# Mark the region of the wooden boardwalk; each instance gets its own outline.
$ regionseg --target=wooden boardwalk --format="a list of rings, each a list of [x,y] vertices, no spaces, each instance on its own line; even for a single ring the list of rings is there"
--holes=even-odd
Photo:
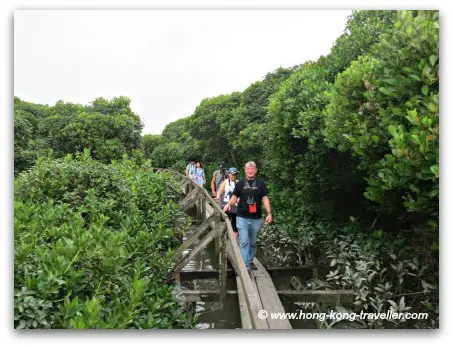
[[[199,222],[197,227],[187,238],[174,253],[175,265],[168,274],[167,281],[178,279],[182,276],[191,276],[202,278],[218,276],[219,280],[219,289],[212,291],[197,291],[185,290],[181,294],[186,301],[216,301],[225,302],[227,295],[237,295],[241,317],[242,329],[292,329],[290,322],[285,316],[285,311],[280,299],[281,295],[295,299],[306,299],[310,296],[312,291],[277,291],[269,274],[257,258],[253,259],[258,270],[252,270],[252,277],[248,273],[244,263],[228,216],[221,210],[219,205],[209,194],[206,190],[198,186],[189,178],[178,173],[160,169],[159,172],[169,172],[177,178],[185,195],[179,204],[180,210],[185,213],[191,210]],[[187,264],[208,245],[213,242],[215,243],[216,255],[218,259],[218,270],[196,271],[189,273],[181,272]],[[227,290],[227,276],[235,276],[237,290]],[[273,319],[274,314],[281,314],[280,318]],[[228,259],[233,269],[228,269]],[[352,292],[342,294],[351,296]]]

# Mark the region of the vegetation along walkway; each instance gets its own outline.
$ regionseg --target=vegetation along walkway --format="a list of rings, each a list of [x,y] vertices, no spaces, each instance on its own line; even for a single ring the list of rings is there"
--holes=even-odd
[[[242,258],[229,218],[212,198],[207,191],[197,185],[189,178],[178,173],[166,170],[158,169],[158,172],[170,172],[178,179],[185,196],[178,204],[181,211],[195,216],[199,224],[190,234],[186,235],[186,239],[174,253],[175,264],[167,276],[167,281],[180,280],[182,276],[186,278],[206,278],[218,275],[219,285],[217,290],[183,290],[181,294],[185,301],[191,302],[206,301],[216,301],[225,302],[227,295],[237,295],[243,329],[293,329],[281,301],[280,296],[293,299],[310,300],[322,297],[331,297],[337,294],[341,296],[352,297],[353,293],[349,291],[343,291],[339,293],[332,293],[332,291],[293,291],[295,290],[277,291],[269,274],[258,259],[254,259],[257,269],[249,276]],[[183,271],[187,264],[192,260],[207,246],[214,241],[216,253],[218,257],[218,270],[199,271],[201,270]],[[227,274],[235,274],[237,290],[227,290]],[[281,272],[291,270],[282,268]],[[228,261],[231,266],[228,270]]]

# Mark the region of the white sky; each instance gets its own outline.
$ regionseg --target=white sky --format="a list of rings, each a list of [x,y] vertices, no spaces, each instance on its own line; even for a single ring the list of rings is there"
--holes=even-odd
[[[447,252],[452,243],[453,214],[448,212],[453,193],[451,156],[447,156],[448,148],[453,148],[453,136],[447,136],[452,131],[451,86],[453,79],[451,43],[453,34],[452,1],[438,0],[351,0],[346,1],[330,0],[69,0],[2,0],[0,4],[1,26],[0,67],[2,71],[1,95],[0,158],[1,166],[0,193],[0,220],[2,224],[0,297],[3,310],[0,320],[0,335],[5,345],[46,347],[75,346],[98,346],[103,343],[114,347],[132,343],[135,347],[156,344],[168,345],[172,342],[188,346],[224,346],[252,344],[256,346],[324,345],[341,346],[435,346],[446,345],[446,339],[451,340],[453,329],[448,329],[452,324],[453,301],[450,294],[452,286],[452,252]],[[362,334],[355,330],[319,335],[300,331],[282,335],[278,332],[273,334],[212,331],[207,334],[180,331],[138,332],[109,331],[89,332],[36,332],[22,333],[13,331],[13,236],[14,232],[13,185],[13,93],[27,101],[53,104],[58,99],[85,104],[100,96],[109,97],[127,94],[132,100],[132,109],[139,114],[147,125],[150,133],[159,133],[167,122],[190,115],[203,98],[246,88],[250,84],[279,66],[287,67],[327,53],[336,37],[342,33],[342,25],[325,44],[325,52],[315,52],[313,48],[304,47],[303,35],[298,35],[288,47],[301,49],[296,53],[286,52],[279,57],[274,56],[280,40],[292,32],[274,29],[279,32],[266,47],[254,47],[237,43],[236,51],[243,50],[224,63],[219,60],[224,52],[233,53],[231,49],[212,48],[213,42],[222,41],[224,48],[231,39],[223,36],[204,45],[186,39],[194,40],[212,37],[216,24],[234,32],[240,25],[226,20],[203,27],[199,21],[189,21],[179,37],[179,47],[176,56],[166,52],[163,44],[144,23],[137,20],[129,25],[136,30],[134,35],[123,34],[126,29],[122,21],[117,21],[114,28],[107,28],[108,21],[98,21],[96,30],[86,33],[89,21],[73,23],[74,33],[69,34],[70,27],[44,30],[45,21],[35,21],[30,34],[36,42],[29,44],[35,50],[28,61],[19,54],[20,43],[13,35],[28,36],[17,27],[19,20],[13,21],[14,9],[139,9],[164,8],[169,9],[235,8],[308,9],[440,9],[441,51],[441,188],[440,203],[441,263],[441,330],[429,332],[403,331],[369,332]],[[170,88],[174,94],[170,98],[174,114],[170,114],[170,108],[161,108],[156,105],[155,84],[161,99]],[[318,43],[322,31],[328,30],[336,25],[323,17],[318,19],[321,32],[310,28],[308,35],[313,35]],[[159,85],[155,82],[169,64],[174,68],[167,74],[172,83]],[[76,33],[80,33],[78,41],[69,48],[60,49],[54,42],[77,38]],[[158,54],[147,52],[147,44],[135,45],[144,39],[160,48]],[[110,51],[110,59],[97,58],[96,46]],[[147,116],[165,119],[160,123],[155,123],[155,129],[149,127]],[[220,81],[223,70],[233,75],[232,82]],[[177,23],[173,23],[172,43],[178,42]],[[70,56],[78,56],[79,63],[68,67]],[[73,86],[64,86],[61,81],[71,79]],[[189,67],[183,68],[181,64],[189,60],[193,61]],[[118,45],[111,45],[112,37],[118,37]],[[36,45],[38,41],[44,45],[38,54]],[[84,75],[83,82],[75,80],[77,75]],[[106,77],[101,77],[104,71],[114,71]],[[46,18],[55,27],[56,23],[66,24]],[[88,72],[83,70],[90,65],[96,67]],[[87,55],[80,54],[82,48],[89,50]],[[253,26],[249,25],[246,33],[251,34]],[[55,90],[44,87],[54,84]],[[273,16],[267,25],[275,23]],[[268,56],[273,56],[273,60],[263,60]],[[150,70],[143,70],[147,66],[155,66]],[[146,88],[145,96],[138,96]],[[217,80],[211,85],[207,84],[213,79]],[[26,70],[29,76],[20,75]],[[226,11],[221,11],[222,16],[226,16]],[[243,76],[248,70],[251,75]],[[248,58],[256,55],[259,59]],[[34,66],[35,71],[26,65]]]
[[[58,100],[86,104],[101,96],[110,99],[115,96],[125,95],[131,98],[131,107],[142,119],[145,125],[143,133],[160,133],[169,122],[191,115],[202,99],[245,89],[252,83],[261,79],[268,73],[279,67],[289,67],[328,54],[335,40],[343,33],[350,10],[134,10],[87,11],[77,10],[49,11],[37,10],[19,10],[14,13],[14,95],[26,101],[52,105]]]

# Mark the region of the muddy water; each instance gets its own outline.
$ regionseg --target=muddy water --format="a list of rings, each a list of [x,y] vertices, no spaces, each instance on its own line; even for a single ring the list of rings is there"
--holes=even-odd
[[[199,322],[196,326],[196,329],[241,329],[241,320],[237,296],[233,295],[228,295],[227,300],[223,305],[219,302],[201,302],[191,303],[191,309],[199,314]],[[217,262],[213,243],[198,254],[182,271],[191,271],[205,269],[215,269]],[[187,281],[181,283],[181,289],[194,290],[218,290],[218,278],[212,278],[208,279],[199,279]],[[299,320],[290,320],[293,329],[317,329],[315,321]],[[287,276],[272,278],[277,289],[293,289],[291,286],[291,278]],[[281,301],[287,313],[298,312],[300,307],[291,301]],[[236,282],[235,278],[227,278],[227,289],[236,290]]]
[[[196,326],[197,329],[241,329],[241,324],[239,307],[237,295],[228,295],[225,303],[217,302],[201,302],[191,303],[192,309],[199,314],[199,322]],[[212,242],[190,262],[187,264],[183,271],[188,271],[212,269],[216,269],[217,261],[215,254],[214,244]],[[198,279],[181,283],[181,289],[196,290],[218,290],[219,286],[218,282],[218,278],[211,278],[209,279]],[[236,282],[234,278],[227,278],[227,289],[236,290]],[[190,251],[189,248],[184,254]]]
[[[241,329],[241,320],[237,295],[227,295],[227,299],[225,303],[215,302],[198,302],[188,304],[190,310],[199,313],[199,322],[196,326],[196,329]],[[182,271],[208,270],[217,268],[217,259],[215,255],[214,243],[212,243],[203,250],[190,262],[186,266]],[[219,290],[218,277],[209,279],[199,279],[181,282],[180,289],[193,290]],[[289,319],[293,329],[315,329],[319,328],[319,323],[312,320]],[[277,290],[289,290],[294,289],[291,283],[291,276],[273,276],[272,279]],[[287,313],[295,313],[300,311],[300,307],[291,300],[286,301],[282,300],[283,307]],[[228,277],[227,280],[227,289],[236,290],[236,279]],[[192,249],[188,249],[183,253],[186,254]]]

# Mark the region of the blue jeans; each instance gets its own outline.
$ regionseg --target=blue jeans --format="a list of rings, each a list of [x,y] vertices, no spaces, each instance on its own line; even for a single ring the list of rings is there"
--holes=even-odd
[[[263,219],[253,219],[237,216],[236,223],[239,234],[239,240],[241,255],[243,259],[246,266],[247,270],[250,270],[250,263],[254,258],[256,254],[256,244],[258,236],[259,231],[263,224]]]

